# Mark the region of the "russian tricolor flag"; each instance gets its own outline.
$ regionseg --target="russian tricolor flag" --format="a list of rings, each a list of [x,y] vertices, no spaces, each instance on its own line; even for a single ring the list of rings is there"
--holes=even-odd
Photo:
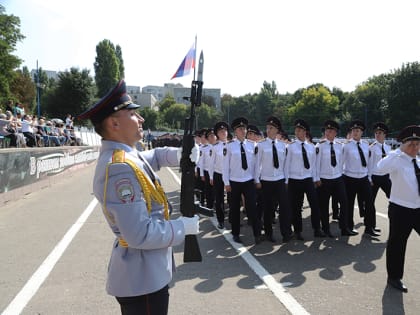
[[[196,52],[195,43],[194,43],[183,60],[175,74],[173,75],[171,79],[178,77],[182,77],[189,74],[191,69],[195,69],[195,62]]]

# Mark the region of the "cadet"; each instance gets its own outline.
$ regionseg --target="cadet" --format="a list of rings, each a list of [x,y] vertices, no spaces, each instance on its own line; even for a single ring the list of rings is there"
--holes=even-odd
[[[218,141],[213,147],[212,162],[210,163],[209,170],[210,182],[214,188],[215,203],[215,207],[218,224],[218,229],[223,229],[225,216],[224,211],[224,185],[222,176],[223,172],[223,161],[227,151],[226,147],[227,145],[228,125],[226,122],[220,121],[215,124],[214,128]]]
[[[95,172],[93,186],[94,195],[102,205],[102,210],[109,225],[116,238],[112,247],[112,253],[108,268],[107,292],[111,295],[115,296],[120,305],[122,314],[167,314],[169,298],[168,284],[171,280],[174,264],[172,246],[182,243],[186,234],[198,234],[198,217],[189,218],[183,217],[170,221],[167,200],[159,179],[151,167],[178,166],[180,153],[177,148],[159,148],[139,153],[135,148],[137,142],[143,138],[142,126],[144,119],[136,111],[140,106],[133,103],[126,91],[125,81],[121,81],[91,108],[80,115],[78,119],[90,119],[96,131],[102,138],[102,145]],[[195,149],[189,157],[195,161],[199,151]]]
[[[369,149],[368,173],[369,179],[371,183],[372,189],[372,197],[374,210],[375,214],[375,218],[373,226],[375,231],[380,232],[380,229],[376,228],[376,213],[375,200],[380,187],[389,200],[391,187],[391,182],[389,178],[389,174],[385,174],[381,175],[377,170],[377,163],[389,153],[391,149],[389,145],[385,143],[385,137],[388,132],[388,128],[383,122],[378,122],[373,125],[373,129],[375,137],[375,142],[373,142]]]
[[[257,190],[261,189],[263,198],[264,229],[266,239],[272,242],[277,241],[273,235],[272,220],[274,215],[275,207],[275,200],[279,207],[279,217],[280,231],[283,237],[283,241],[286,242],[290,240],[292,235],[291,224],[291,212],[285,183],[284,168],[286,157],[286,146],[284,142],[277,140],[277,134],[283,128],[280,121],[277,117],[271,116],[266,119],[266,126],[267,138],[257,144],[257,154],[255,178],[257,185]]]
[[[201,177],[203,166],[203,151],[206,147],[208,143],[206,136],[207,129],[206,128],[202,128],[198,133],[200,137],[199,155],[199,159],[196,165],[197,190],[201,191],[200,196],[200,205],[205,206],[206,199],[205,192],[204,182]]]
[[[315,165],[316,161],[316,154],[314,145],[306,141],[306,136],[310,129],[308,124],[303,119],[297,119],[294,124],[296,140],[287,146],[287,153],[285,165],[285,172],[286,184],[288,184],[288,192],[292,213],[292,222],[294,229],[295,235],[298,240],[303,240],[302,234],[302,206],[305,192],[311,209],[311,222],[315,237],[326,237],[320,228],[320,213],[317,194],[315,188],[316,169]]]
[[[369,144],[361,140],[361,139],[365,126],[361,120],[355,120],[350,123],[351,135],[351,139],[343,146],[343,171],[346,188],[348,204],[348,226],[351,231],[354,227],[354,221],[353,217],[354,213],[354,203],[356,194],[360,198],[359,207],[363,207],[362,216],[364,216],[365,234],[375,237],[379,236],[380,234],[374,230],[375,224],[375,215],[372,196],[371,187],[368,177],[368,170]]]
[[[392,184],[389,201],[388,215],[389,219],[389,235],[387,243],[386,256],[386,263],[388,278],[388,284],[404,292],[408,291],[407,287],[403,284],[402,280],[404,272],[405,256],[408,238],[413,228],[420,236],[420,161],[419,157],[420,147],[420,126],[411,125],[405,128],[399,133],[398,140],[402,143],[400,150],[392,152],[383,159],[378,162],[377,169],[378,172],[389,173]]]
[[[235,133],[236,139],[227,144],[227,151],[224,160],[223,175],[223,179],[226,191],[231,193],[230,202],[230,216],[232,227],[233,240],[238,243],[242,243],[240,236],[240,209],[241,195],[243,194],[245,198],[245,208],[247,209],[248,217],[252,225],[254,238],[256,244],[261,242],[261,233],[260,220],[256,220],[256,190],[254,181],[255,161],[255,144],[245,139],[248,122],[246,118],[240,117],[233,120],[231,126]]]
[[[351,236],[359,234],[348,228],[348,223],[347,198],[344,181],[342,175],[342,148],[342,144],[337,142],[335,138],[339,129],[338,123],[332,120],[328,120],[324,123],[325,133],[325,139],[316,145],[316,177],[318,189],[321,215],[322,229],[329,237],[333,237],[329,224],[329,201],[330,197],[338,202],[341,207],[339,215],[339,226],[341,230],[341,235],[346,236]]]
[[[210,180],[209,171],[213,162],[214,164],[213,157],[214,150],[213,146],[216,142],[217,138],[213,129],[214,128],[207,128],[205,135],[207,140],[207,144],[202,149],[202,153],[201,157],[202,161],[200,170],[200,174],[201,178],[204,183],[204,188],[206,203],[207,208],[213,209],[214,203],[214,187],[210,184]]]

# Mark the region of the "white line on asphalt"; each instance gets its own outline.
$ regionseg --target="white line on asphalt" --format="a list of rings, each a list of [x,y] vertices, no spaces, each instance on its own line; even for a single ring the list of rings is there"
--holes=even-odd
[[[48,276],[56,264],[75,236],[91,214],[98,202],[96,199],[93,199],[88,206],[60,241],[49,255],[42,263],[17,295],[3,312],[2,315],[13,315],[20,314],[31,299]]]
[[[262,267],[255,257],[250,253],[248,252],[247,248],[234,242],[232,236],[228,230],[219,230],[225,238],[231,245],[239,254],[249,266],[257,275],[267,286],[281,303],[288,309],[291,314],[302,315],[309,314],[294,298],[291,294],[287,292],[285,288],[278,282],[274,278],[266,269]],[[179,178],[171,169],[167,168],[178,184],[182,184]],[[217,221],[214,217],[211,221],[217,230]]]

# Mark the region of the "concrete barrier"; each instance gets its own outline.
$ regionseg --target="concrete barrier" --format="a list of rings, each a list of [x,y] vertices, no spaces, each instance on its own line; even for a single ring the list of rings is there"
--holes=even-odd
[[[99,146],[71,146],[67,147],[53,147],[31,148],[5,149],[0,149],[0,205],[6,202],[20,198],[24,195],[41,188],[52,184],[67,172],[71,172],[95,162],[99,155]]]

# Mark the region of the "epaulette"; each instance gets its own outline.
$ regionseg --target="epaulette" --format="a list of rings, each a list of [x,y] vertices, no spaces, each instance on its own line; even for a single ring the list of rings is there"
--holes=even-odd
[[[235,141],[232,139],[233,140],[230,140],[226,143],[231,143]]]
[[[328,140],[324,139],[318,142],[320,143],[321,144],[327,141]]]
[[[209,144],[205,144],[204,146],[203,144],[203,148],[207,147],[208,145]]]

